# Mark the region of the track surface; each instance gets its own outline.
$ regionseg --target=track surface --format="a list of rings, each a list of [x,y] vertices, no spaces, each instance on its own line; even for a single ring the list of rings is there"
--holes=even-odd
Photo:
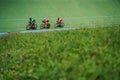
[[[66,25],[64,26],[71,27],[79,27],[81,23],[82,24],[85,24],[94,22],[99,21],[99,23],[116,22],[114,23],[120,22],[120,1],[118,0],[28,0],[0,0],[0,12],[1,10],[0,17],[0,32],[6,32],[11,31],[9,32],[16,31],[23,31],[26,26],[30,17],[35,18],[36,20],[37,25],[39,25],[42,23],[42,19],[46,17],[49,18],[51,25],[54,25],[58,17],[62,17]]]

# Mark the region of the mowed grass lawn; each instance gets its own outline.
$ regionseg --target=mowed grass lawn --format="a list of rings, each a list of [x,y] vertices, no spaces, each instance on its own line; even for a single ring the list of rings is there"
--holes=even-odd
[[[1,38],[0,39],[0,79],[3,80],[120,80],[120,57],[119,59],[120,53],[120,25],[119,27],[93,28],[83,28],[75,30],[64,31],[60,31],[37,33],[11,33]]]

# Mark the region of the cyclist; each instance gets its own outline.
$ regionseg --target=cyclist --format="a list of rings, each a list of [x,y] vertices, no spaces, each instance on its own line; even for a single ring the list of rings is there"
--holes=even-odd
[[[60,28],[64,27],[64,23],[62,18],[57,18],[57,19],[56,23],[57,22],[54,26],[55,28],[59,28],[62,27]]]
[[[42,29],[45,28],[46,29],[50,28],[50,26],[49,19],[47,18],[43,18],[42,22],[44,23],[40,25],[41,30]]]
[[[29,25],[31,29],[36,29],[36,23],[35,19],[31,18],[29,18]]]

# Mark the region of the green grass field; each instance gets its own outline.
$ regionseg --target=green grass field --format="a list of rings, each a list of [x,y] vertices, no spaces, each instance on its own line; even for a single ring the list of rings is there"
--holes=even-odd
[[[37,20],[38,28],[41,23],[42,18],[47,17],[49,18],[52,26],[51,26],[53,29],[53,26],[55,23],[57,17],[61,17],[63,18],[66,25],[65,27],[81,27],[81,25],[83,25],[88,26],[93,24],[98,23],[102,26],[104,27],[105,25],[113,23],[117,24],[120,23],[120,4],[119,0],[82,0],[51,0],[53,1],[47,0],[16,0],[1,0],[0,5],[0,32],[5,32],[25,30],[25,28],[28,22],[29,17],[32,17],[36,19]],[[100,17],[101,16],[103,17]]]
[[[120,31],[120,27],[108,27],[106,28],[83,28],[75,30],[63,31],[48,32],[38,33],[22,33],[24,34],[18,33],[9,33],[11,34],[5,36],[0,39],[0,79],[3,80],[119,80],[120,78],[120,57],[119,59],[120,53],[120,39],[120,34],[119,36]]]

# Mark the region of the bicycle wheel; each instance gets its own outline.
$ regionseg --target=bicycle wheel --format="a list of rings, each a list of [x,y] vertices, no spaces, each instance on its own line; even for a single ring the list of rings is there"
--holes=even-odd
[[[48,30],[50,28],[50,24],[48,23],[46,27]]]
[[[63,22],[61,23],[57,23],[53,26],[56,28],[60,28],[64,27],[65,24]]]
[[[26,30],[30,30],[30,25],[29,24],[26,26]]]
[[[40,29],[44,29],[45,28],[44,24],[41,24],[40,27]]]

